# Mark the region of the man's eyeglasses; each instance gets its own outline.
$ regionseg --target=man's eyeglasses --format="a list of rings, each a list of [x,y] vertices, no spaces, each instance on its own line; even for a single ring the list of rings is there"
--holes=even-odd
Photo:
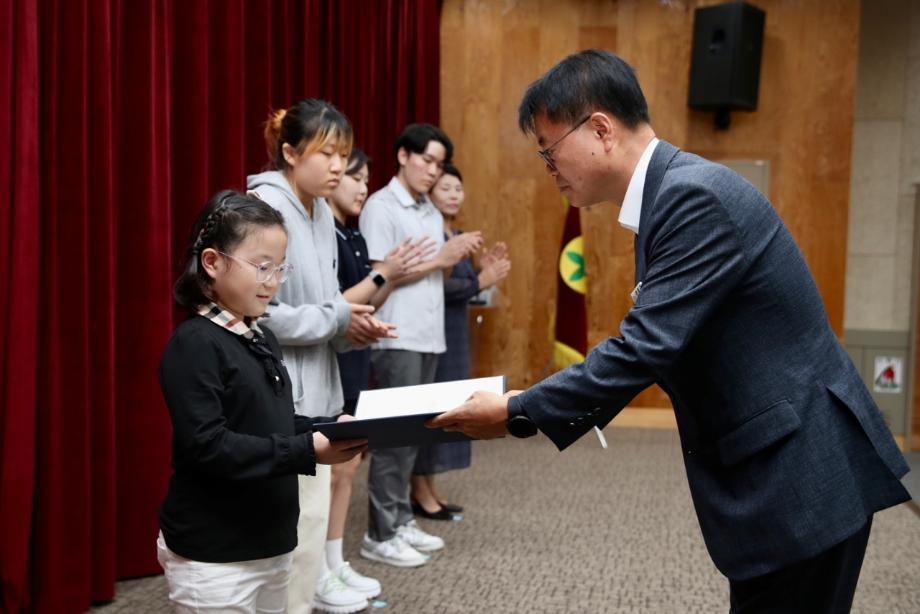
[[[246,259],[222,252],[218,251],[223,256],[249,264],[256,268],[256,280],[260,283],[264,283],[270,280],[276,274],[278,283],[284,283],[289,278],[290,274],[293,270],[293,265],[286,263],[279,265],[269,262],[257,264]]]
[[[567,132],[553,143],[544,149],[537,151],[537,155],[553,170],[557,170],[552,155],[553,149],[563,140],[568,136],[575,131],[589,119],[591,115],[586,116]]]

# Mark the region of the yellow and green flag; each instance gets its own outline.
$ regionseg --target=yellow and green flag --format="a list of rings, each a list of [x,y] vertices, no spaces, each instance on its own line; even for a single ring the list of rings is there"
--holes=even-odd
[[[579,211],[566,202],[566,217],[559,259],[557,285],[557,304],[553,330],[554,352],[554,363],[557,368],[563,368],[575,363],[584,361],[587,350],[587,319],[585,298],[587,287],[583,241],[581,234]]]

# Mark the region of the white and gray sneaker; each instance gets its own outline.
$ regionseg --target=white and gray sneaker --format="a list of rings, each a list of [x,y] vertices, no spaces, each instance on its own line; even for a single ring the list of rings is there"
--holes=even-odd
[[[366,596],[346,586],[336,573],[330,573],[318,580],[313,605],[314,609],[334,614],[351,614],[365,610],[369,604]]]
[[[388,540],[380,542],[371,539],[365,534],[360,552],[362,557],[375,561],[399,567],[416,567],[427,563],[430,557],[420,552],[409,545],[398,535]]]
[[[443,548],[445,544],[442,538],[429,534],[421,529],[415,520],[411,520],[407,524],[397,528],[397,536],[419,552],[426,553],[434,552]]]
[[[379,581],[373,578],[365,576],[354,570],[347,561],[342,566],[332,572],[335,575],[349,588],[357,592],[362,594],[369,599],[376,597],[381,593],[381,585]]]

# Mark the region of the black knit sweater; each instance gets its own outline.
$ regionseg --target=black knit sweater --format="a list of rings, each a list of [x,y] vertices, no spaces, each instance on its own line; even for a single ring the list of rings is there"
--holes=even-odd
[[[290,381],[282,361],[280,347],[270,330],[252,340],[224,329],[204,317],[195,316],[177,327],[165,350],[160,367],[160,383],[173,424],[172,475],[166,497],[160,511],[160,526],[169,549],[185,558],[207,562],[232,562],[272,557],[292,551],[297,543],[296,528],[299,511],[297,474],[315,475],[315,462],[310,419],[295,416]]]

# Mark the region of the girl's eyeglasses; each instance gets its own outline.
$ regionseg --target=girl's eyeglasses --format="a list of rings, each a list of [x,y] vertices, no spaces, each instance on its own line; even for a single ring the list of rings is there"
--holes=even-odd
[[[219,251],[217,252],[226,257],[243,262],[244,262],[256,268],[256,280],[260,283],[268,282],[272,277],[277,275],[276,280],[280,283],[284,283],[289,277],[294,268],[292,264],[286,263],[280,265],[276,265],[272,262],[266,262],[259,264],[250,261],[246,259]]]

